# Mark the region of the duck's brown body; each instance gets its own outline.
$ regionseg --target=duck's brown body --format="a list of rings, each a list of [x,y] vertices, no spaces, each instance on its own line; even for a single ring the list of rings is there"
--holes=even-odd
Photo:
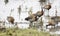
[[[49,25],[54,26],[57,24],[57,26],[59,21],[60,23],[60,16],[54,16],[49,18],[51,19],[47,22],[50,23],[46,26],[51,26]]]
[[[36,15],[39,17],[40,17],[44,14],[43,10],[41,11],[37,11]]]
[[[32,22],[37,21],[38,18],[37,17],[35,14],[32,14],[32,15],[25,18],[25,20]]]
[[[52,7],[51,6],[50,4],[46,5],[43,7],[48,10]]]
[[[8,17],[7,18],[8,22],[9,22],[13,24],[14,24],[14,18],[10,16]]]
[[[48,3],[48,4],[43,7],[48,10],[51,9],[51,3]]]
[[[31,22],[37,21],[39,19],[36,17],[40,17],[44,14],[43,10],[41,11],[37,11],[37,13],[36,14],[32,14],[29,16],[24,19]]]
[[[49,25],[55,25],[55,21],[51,19],[51,20],[48,21]]]
[[[60,22],[60,16],[55,16],[51,17],[51,19],[57,22]]]

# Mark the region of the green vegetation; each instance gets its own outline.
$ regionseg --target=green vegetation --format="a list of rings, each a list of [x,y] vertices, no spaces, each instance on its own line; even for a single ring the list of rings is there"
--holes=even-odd
[[[47,32],[41,32],[43,31],[39,32],[37,30],[33,29],[6,29],[6,31],[2,32],[1,30],[0,32],[0,36],[49,36],[51,35]]]

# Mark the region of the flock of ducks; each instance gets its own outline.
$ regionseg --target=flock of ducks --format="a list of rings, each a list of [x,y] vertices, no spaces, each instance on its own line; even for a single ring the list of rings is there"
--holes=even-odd
[[[44,13],[43,9],[47,9],[49,11],[51,8],[52,7],[50,3],[49,3],[43,7],[41,11],[37,11],[37,13],[33,14],[32,14],[24,19],[27,21],[30,21],[32,24],[35,20],[36,22],[40,17],[44,15]],[[52,26],[54,26],[54,29],[56,24],[58,25],[58,22],[60,22],[60,16],[57,16],[57,9],[56,11],[56,16],[52,16],[51,18],[48,14],[49,19],[48,20],[48,25],[46,25],[46,28],[51,25]],[[44,0],[43,1],[44,3]],[[39,17],[39,18],[38,19],[38,17]]]
[[[51,5],[49,2],[48,4],[43,7],[41,11],[36,11],[38,12],[34,14],[30,13],[29,12],[30,15],[24,19],[27,21],[30,21],[30,23],[34,23],[33,22],[38,20],[40,17],[44,15],[44,13],[43,9],[45,9],[50,10],[52,6]],[[50,21],[48,21],[48,25],[47,24],[46,27],[47,29],[47,25],[48,26],[52,25],[50,26],[55,26],[56,23],[57,25],[59,21],[60,23],[60,16],[52,16],[54,17],[50,17],[48,20]],[[8,22],[12,24],[14,24],[14,20],[15,20],[12,16],[8,16],[7,19]],[[6,0],[6,4],[8,1],[9,0]],[[44,2],[46,1],[42,0]],[[56,15],[57,15],[57,14],[56,13]],[[41,2],[41,1],[40,1],[40,2]]]

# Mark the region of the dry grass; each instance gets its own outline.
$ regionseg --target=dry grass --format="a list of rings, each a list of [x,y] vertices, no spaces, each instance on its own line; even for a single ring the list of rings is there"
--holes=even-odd
[[[49,36],[51,35],[47,32],[41,32],[43,31],[39,32],[37,30],[33,29],[8,29],[4,32],[0,32],[0,36]]]

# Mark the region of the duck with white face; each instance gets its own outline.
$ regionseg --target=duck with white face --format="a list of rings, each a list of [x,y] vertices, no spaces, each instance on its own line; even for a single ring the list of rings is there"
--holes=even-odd
[[[13,17],[9,16],[8,15],[7,19],[9,23],[14,24],[14,20],[15,20]]]
[[[33,14],[29,14],[31,15],[26,18],[24,19],[31,22],[37,21],[44,13],[43,9],[41,11],[37,11],[37,13]]]
[[[44,14],[43,9],[41,11],[37,11],[37,13],[33,14],[32,15],[32,11],[31,11],[27,13],[31,16],[26,17],[25,20],[30,22],[30,25],[28,26],[32,27],[33,22],[38,21],[39,18]]]

